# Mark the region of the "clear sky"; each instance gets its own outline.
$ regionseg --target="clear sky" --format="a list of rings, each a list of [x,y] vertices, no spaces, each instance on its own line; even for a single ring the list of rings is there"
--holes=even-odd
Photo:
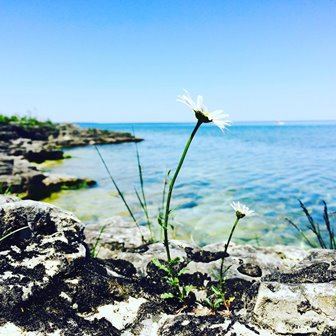
[[[202,94],[210,109],[223,108],[233,121],[276,120],[336,120],[336,2],[332,0],[128,0],[0,0],[0,113],[25,115],[29,111],[34,116],[60,121],[126,122],[193,121],[193,114],[175,100],[184,87],[193,94]]]

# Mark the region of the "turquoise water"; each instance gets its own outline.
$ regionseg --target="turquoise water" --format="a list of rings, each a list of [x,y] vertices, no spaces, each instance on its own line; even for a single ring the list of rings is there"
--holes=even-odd
[[[223,134],[215,125],[202,125],[192,144],[174,190],[173,207],[178,207],[174,213],[174,222],[177,236],[202,244],[225,240],[234,220],[234,213],[230,206],[231,201],[241,201],[256,212],[256,216],[244,219],[239,223],[234,240],[239,243],[246,242],[263,245],[284,244],[300,245],[301,241],[291,226],[285,220],[286,216],[298,223],[305,223],[297,198],[302,200],[317,218],[321,219],[322,211],[322,199],[328,203],[330,210],[336,211],[336,123],[293,123],[277,126],[272,123],[240,124],[233,125]],[[66,150],[72,159],[64,160],[62,164],[48,169],[52,172],[93,178],[99,182],[96,188],[77,191],[65,191],[48,201],[72,211],[86,223],[101,222],[104,217],[127,214],[93,146]],[[137,136],[146,139],[138,145],[144,172],[145,187],[152,217],[156,217],[161,198],[164,176],[168,169],[174,169],[194,125],[189,124],[81,124],[82,127],[94,127],[122,131],[132,131],[132,125]],[[100,147],[102,153],[120,187],[134,208],[138,209],[133,186],[139,186],[134,143],[117,145],[105,145]]]

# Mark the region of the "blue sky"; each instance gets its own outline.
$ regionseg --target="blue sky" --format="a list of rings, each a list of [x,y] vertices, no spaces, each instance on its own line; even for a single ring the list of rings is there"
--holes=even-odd
[[[185,88],[193,94],[202,94],[210,110],[221,108],[235,121],[274,120],[325,120],[336,119],[336,2],[332,0],[273,0],[182,0],[99,0],[95,1],[49,0],[0,0],[0,113],[24,115],[28,112],[40,118],[50,118],[55,121],[139,122],[154,121],[192,121],[194,117],[184,106],[176,102],[176,97]]]

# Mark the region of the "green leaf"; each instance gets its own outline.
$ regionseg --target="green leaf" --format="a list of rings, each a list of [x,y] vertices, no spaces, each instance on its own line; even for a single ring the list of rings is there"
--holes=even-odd
[[[188,269],[186,267],[182,268],[178,273],[177,276],[179,276],[188,272]]]
[[[233,265],[230,265],[224,269],[223,274],[225,275],[232,266]]]
[[[178,264],[180,261],[180,257],[175,257],[177,258],[172,259],[169,263],[171,266]]]
[[[160,269],[164,271],[169,274],[171,273],[171,272],[168,267],[164,265],[157,259],[153,259],[152,262],[152,263]]]
[[[216,299],[214,303],[214,306],[219,307],[222,303],[223,305],[223,301],[222,298],[218,298],[220,299]]]
[[[164,293],[159,296],[163,299],[165,299],[174,298],[174,294],[170,293]]]
[[[175,277],[170,278],[168,280],[169,284],[173,287],[179,287],[179,279]]]
[[[221,292],[216,286],[212,285],[211,288],[213,292],[217,295],[221,295],[222,293]]]
[[[204,303],[210,307],[213,307],[213,303],[211,302],[209,298],[205,298],[203,301]]]
[[[194,287],[193,285],[189,285],[184,287],[185,288],[185,292],[186,294],[184,295],[188,296],[190,292],[193,292],[191,291],[195,288]]]

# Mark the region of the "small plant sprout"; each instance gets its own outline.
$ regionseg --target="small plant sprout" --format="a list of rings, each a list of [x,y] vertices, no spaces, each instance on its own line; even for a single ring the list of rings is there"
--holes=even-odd
[[[162,221],[162,225],[164,237],[164,244],[166,251],[168,264],[170,263],[171,257],[169,247],[168,226],[169,228],[169,217],[171,213],[170,205],[174,186],[192,141],[200,126],[204,123],[208,123],[213,122],[217,126],[223,131],[226,126],[230,125],[230,121],[227,119],[229,115],[224,114],[222,110],[217,110],[209,113],[207,107],[204,105],[202,96],[198,95],[195,103],[189,94],[186,90],[183,95],[177,97],[177,101],[181,102],[190,108],[195,114],[197,122],[186,144],[183,152],[173,176],[169,182],[168,191],[166,201],[165,209]]]
[[[230,306],[233,301],[234,301],[234,297],[232,297],[226,298],[226,296],[225,287],[224,288],[220,286],[218,287],[212,284],[211,288],[212,294],[204,300],[204,302],[212,311],[216,311],[220,308],[223,307],[228,311],[230,310]],[[231,266],[230,264],[223,272],[224,275],[228,271]],[[225,280],[223,283],[224,285],[225,286]],[[220,277],[217,279],[220,280]]]
[[[139,230],[143,242],[150,243],[155,241],[152,227],[152,223],[149,214],[147,201],[145,193],[144,184],[143,171],[141,163],[140,158],[138,147],[136,141],[135,143],[136,157],[137,161],[138,173],[140,185],[140,192],[135,186],[134,188],[137,199],[142,210],[144,214],[145,224],[148,228],[150,235],[149,241],[146,241],[142,233],[139,223],[141,219],[137,219],[134,214],[123,193],[120,189],[117,183],[113,177],[111,172],[107,165],[105,160],[102,155],[98,147],[93,143],[94,146],[108,174],[117,191],[119,196],[122,200],[131,218]],[[134,129],[133,131],[133,135],[135,138]]]
[[[224,247],[223,257],[221,258],[221,262],[219,276],[219,288],[213,285],[211,289],[212,289],[214,300],[209,299],[205,302],[213,309],[215,308],[218,309],[222,304],[228,310],[233,299],[232,297],[226,299],[225,286],[225,275],[231,266],[231,265],[224,269],[224,262],[226,257],[228,256],[227,251],[233,235],[239,221],[245,217],[254,216],[255,212],[239,202],[232,202],[231,205],[235,212],[236,218],[234,223],[232,227],[227,241]]]
[[[194,288],[194,286],[190,285],[185,286],[180,284],[180,276],[186,272],[187,272],[187,268],[183,268],[176,272],[175,267],[180,263],[180,258],[176,257],[166,264],[161,263],[158,259],[153,259],[152,261],[155,266],[166,273],[164,277],[165,281],[171,286],[172,290],[171,292],[163,293],[160,297],[164,299],[177,298],[180,303],[184,304],[189,295]]]

